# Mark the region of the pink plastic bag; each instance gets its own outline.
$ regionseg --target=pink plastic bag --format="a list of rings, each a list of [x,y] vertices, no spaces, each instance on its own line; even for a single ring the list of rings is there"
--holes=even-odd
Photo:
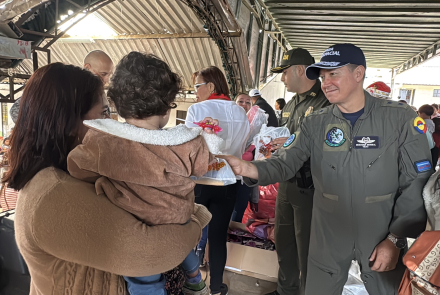
[[[278,183],[266,186],[260,186],[259,189],[260,196],[258,206],[258,212],[254,213],[251,209],[249,205],[246,209],[242,221],[246,225],[249,232],[256,234],[259,236],[263,236],[262,230],[264,230],[264,236],[269,239],[273,241],[273,227],[275,215],[275,209],[276,199],[278,191]],[[262,225],[270,225],[266,227],[258,227]]]

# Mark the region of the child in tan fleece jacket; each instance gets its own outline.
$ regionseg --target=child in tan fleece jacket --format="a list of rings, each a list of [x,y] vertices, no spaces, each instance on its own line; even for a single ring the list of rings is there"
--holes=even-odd
[[[132,51],[119,62],[112,80],[108,95],[114,103],[119,114],[128,123],[122,123],[110,119],[87,121],[83,123],[90,128],[82,143],[69,154],[68,161],[69,173],[74,177],[91,182],[95,182],[96,189],[103,191],[111,201],[146,223],[152,225],[172,223],[183,224],[189,221],[194,210],[194,182],[190,179],[190,175],[201,176],[207,172],[209,163],[215,159],[211,152],[217,153],[223,139],[208,131],[204,131],[200,128],[189,128],[183,125],[165,130],[161,129],[168,123],[171,109],[176,107],[174,101],[182,86],[181,78],[171,71],[168,65],[157,57]],[[200,295],[208,294],[208,289],[201,277],[198,258],[192,250],[182,265],[187,275],[183,293]],[[144,277],[125,277],[130,295],[146,294],[166,295],[163,275],[157,274]],[[219,122],[207,117],[214,124]]]

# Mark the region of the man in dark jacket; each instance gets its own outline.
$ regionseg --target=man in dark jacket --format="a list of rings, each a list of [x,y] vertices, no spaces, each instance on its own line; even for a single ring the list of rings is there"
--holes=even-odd
[[[267,127],[278,127],[278,120],[275,113],[274,109],[269,105],[265,99],[261,97],[261,93],[256,89],[252,89],[249,93],[250,98],[251,97],[252,101],[252,105],[254,105],[258,106],[263,110],[269,115]]]
[[[292,179],[280,182],[276,203],[275,240],[279,264],[278,285],[277,290],[267,295],[300,295],[304,294],[307,270],[307,264],[311,225],[314,189],[310,167],[309,159]],[[298,131],[305,117],[313,110],[317,110],[330,105],[321,88],[320,80],[309,80],[305,74],[306,67],[316,62],[307,50],[300,48],[295,48],[285,53],[279,66],[271,69],[272,73],[282,73],[281,81],[285,84],[287,91],[297,93],[284,107],[280,125],[287,127],[292,134]],[[273,141],[272,145],[277,149],[285,143],[288,138],[280,138]]]

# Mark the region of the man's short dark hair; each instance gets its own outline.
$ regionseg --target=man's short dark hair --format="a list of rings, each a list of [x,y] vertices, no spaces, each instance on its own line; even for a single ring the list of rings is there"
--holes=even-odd
[[[162,116],[166,114],[168,110],[175,108],[177,106],[174,102],[178,93],[182,91],[182,81],[179,75],[171,71],[170,67],[163,61],[154,55],[137,52],[132,52],[123,57],[117,66],[108,91],[108,96],[114,103],[117,111],[121,117],[125,118],[142,119],[157,115]]]
[[[420,107],[418,111],[419,113],[423,113],[430,117],[431,116],[434,114],[434,109],[431,105],[425,104]]]
[[[282,110],[286,104],[286,102],[284,98],[280,98],[275,101],[278,103],[278,104],[280,108],[280,110]]]
[[[437,111],[439,109],[439,105],[434,103],[430,105],[435,108]]]

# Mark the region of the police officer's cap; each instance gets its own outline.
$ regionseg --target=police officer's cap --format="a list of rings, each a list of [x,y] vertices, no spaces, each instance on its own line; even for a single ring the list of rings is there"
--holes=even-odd
[[[352,44],[337,44],[332,46],[325,50],[321,58],[320,62],[310,65],[306,70],[306,74],[307,78],[311,80],[315,80],[319,78],[320,69],[334,69],[339,68],[345,66],[349,64],[360,65],[364,66],[366,69],[366,60],[363,51],[358,47]]]
[[[271,69],[272,74],[273,73],[280,73],[285,69],[293,65],[310,65],[315,63],[315,60],[308,51],[302,48],[295,48],[285,52],[282,58],[280,65]]]

